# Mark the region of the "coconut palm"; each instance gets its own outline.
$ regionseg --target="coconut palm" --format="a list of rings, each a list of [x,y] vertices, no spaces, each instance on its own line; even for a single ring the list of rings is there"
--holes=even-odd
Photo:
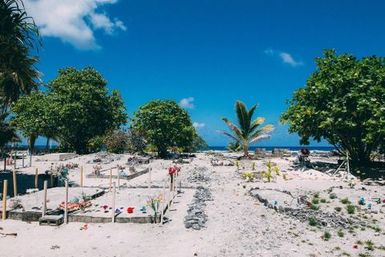
[[[24,9],[22,1],[18,0],[0,0],[0,106],[2,112],[7,111],[9,105],[16,101],[21,95],[30,93],[33,90],[38,88],[40,74],[35,67],[38,60],[37,57],[30,55],[30,49],[37,49],[40,44],[40,39],[37,27],[32,18],[28,16]]]
[[[235,107],[237,116],[238,124],[236,125],[230,121],[227,118],[223,118],[223,120],[228,126],[233,133],[229,133],[224,131],[223,133],[242,145],[244,156],[248,158],[248,153],[249,145],[255,142],[269,137],[269,132],[273,131],[273,126],[270,124],[260,128],[260,125],[266,120],[262,117],[259,117],[252,121],[252,118],[257,106],[255,105],[248,110],[244,103],[240,101],[237,101]]]

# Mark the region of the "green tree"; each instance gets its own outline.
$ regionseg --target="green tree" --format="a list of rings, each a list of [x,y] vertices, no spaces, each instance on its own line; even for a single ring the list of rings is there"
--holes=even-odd
[[[3,113],[1,114],[0,115],[0,149],[3,150],[7,143],[12,142],[18,141],[19,139],[16,133],[16,131],[14,127],[10,126],[10,125],[7,119],[8,113]]]
[[[195,129],[187,112],[178,105],[175,101],[167,100],[154,100],[140,107],[138,111],[135,113],[132,126],[135,129],[143,132],[148,143],[155,146],[160,157],[166,157],[168,153],[168,149],[172,147],[178,147],[185,148],[190,146],[194,138]]]
[[[56,127],[53,121],[53,115],[48,96],[41,92],[33,92],[29,95],[23,96],[14,104],[13,104],[11,109],[15,115],[12,121],[12,125],[18,128],[27,139],[28,137],[29,149],[32,154],[34,149],[35,141],[38,136],[45,136],[47,139],[55,137],[57,132]]]
[[[59,71],[59,76],[50,82],[48,86],[49,90],[48,99],[50,103],[49,107],[53,114],[52,119],[57,128],[57,136],[60,142],[60,146],[65,150],[74,150],[78,153],[83,153],[87,152],[87,145],[88,141],[95,137],[104,135],[109,131],[117,129],[127,121],[127,117],[122,99],[119,93],[113,90],[110,96],[106,87],[107,81],[94,69],[89,67],[79,70],[72,68],[63,69]]]
[[[318,141],[325,139],[341,152],[348,151],[353,161],[361,163],[369,162],[371,152],[378,149],[385,138],[385,59],[373,56],[359,59],[349,54],[337,55],[334,50],[326,50],[323,57],[316,59],[317,69],[309,78],[305,87],[297,90],[289,103],[287,111],[282,114],[281,121],[289,125],[289,132],[299,134],[302,144],[308,144],[310,139]]]
[[[28,16],[24,9],[22,1],[16,0],[2,0],[0,3],[0,104],[1,102],[0,111],[3,112],[7,111],[8,107],[22,95],[27,94],[38,88],[40,74],[34,66],[37,62],[39,58],[30,55],[30,48],[37,49],[40,44],[40,40],[38,30],[32,18]]]
[[[225,122],[232,132],[232,134],[224,131],[223,133],[227,136],[238,142],[242,145],[243,152],[245,157],[248,157],[248,150],[250,144],[269,137],[269,133],[273,130],[273,126],[269,124],[261,128],[260,129],[260,125],[266,120],[262,117],[258,117],[257,119],[253,120],[253,116],[257,106],[255,105],[248,110],[244,103],[240,101],[236,101],[235,107],[237,118],[238,124],[236,125],[230,121],[226,118],[223,118],[224,123]]]

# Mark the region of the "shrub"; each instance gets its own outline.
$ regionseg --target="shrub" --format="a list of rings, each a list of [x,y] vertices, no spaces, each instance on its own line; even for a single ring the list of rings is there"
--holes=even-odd
[[[355,212],[356,207],[353,205],[347,205],[347,208],[346,206],[348,214],[354,214]]]
[[[335,209],[338,213],[339,212],[343,209],[340,207],[335,207]]]
[[[341,230],[340,229],[337,233],[338,236],[340,237],[344,237],[344,232]]]
[[[351,202],[347,199],[349,198],[343,198],[342,200],[341,198],[341,203],[344,204],[350,204]]]
[[[311,217],[309,217],[308,222],[309,220],[309,225],[312,226],[317,226],[318,224],[318,220],[313,216]]]
[[[331,233],[327,231],[325,231],[322,237],[324,239],[322,240],[329,241],[327,240],[331,239]]]

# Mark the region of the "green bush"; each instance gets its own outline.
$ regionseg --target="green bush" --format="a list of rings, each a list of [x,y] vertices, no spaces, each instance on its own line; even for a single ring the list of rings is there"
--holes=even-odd
[[[348,214],[354,214],[356,209],[357,208],[353,205],[347,205],[346,209],[347,209]]]
[[[309,217],[308,221],[310,226],[317,226],[318,225],[318,221],[317,218],[316,218],[312,216],[313,217]]]

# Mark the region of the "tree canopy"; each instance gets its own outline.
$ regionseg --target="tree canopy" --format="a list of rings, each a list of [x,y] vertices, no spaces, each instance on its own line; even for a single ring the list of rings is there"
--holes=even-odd
[[[172,147],[178,147],[186,149],[191,146],[194,139],[195,131],[188,113],[178,105],[175,101],[167,100],[154,100],[140,107],[138,111],[135,113],[132,124],[132,127],[136,130],[143,132],[148,143],[156,146],[159,156],[163,157],[167,156],[167,150]]]
[[[74,150],[78,153],[83,153],[87,152],[87,142],[96,136],[105,135],[107,131],[112,131],[117,129],[127,121],[124,104],[119,92],[113,90],[110,95],[106,86],[107,82],[95,69],[89,67],[79,70],[72,68],[63,69],[59,71],[59,76],[48,84],[49,91],[47,96],[50,110],[53,114],[51,117],[52,124],[55,124],[57,128],[57,136],[60,141],[61,147],[65,150]]]
[[[29,93],[38,88],[40,74],[35,67],[39,58],[30,55],[30,49],[36,49],[40,44],[40,40],[38,30],[32,18],[28,16],[24,9],[23,3],[18,0],[5,0],[0,2],[0,105],[0,109],[4,112],[8,109],[9,105],[16,101],[21,95]]]
[[[385,58],[372,56],[359,59],[349,54],[338,55],[332,50],[325,50],[324,56],[316,59],[317,68],[307,81],[306,86],[297,90],[289,102],[289,106],[286,112],[282,114],[281,121],[289,125],[289,132],[299,134],[302,144],[308,144],[310,139],[318,141],[325,139],[340,151],[348,151],[353,160],[359,162],[365,162],[369,161],[371,151],[378,150],[385,138]]]

